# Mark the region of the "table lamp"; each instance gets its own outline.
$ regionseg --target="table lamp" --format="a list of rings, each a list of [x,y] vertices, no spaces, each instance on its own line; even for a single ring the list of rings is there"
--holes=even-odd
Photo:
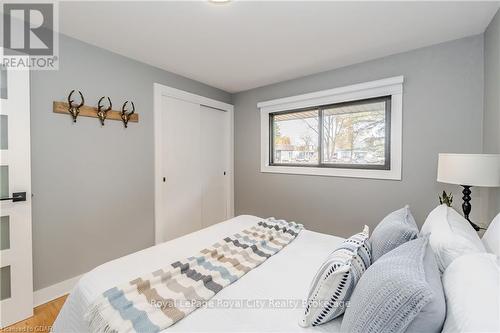
[[[500,154],[457,154],[441,153],[439,156],[437,178],[438,182],[461,185],[463,188],[463,202],[462,207],[464,216],[477,232],[481,228],[475,224],[470,220],[469,215],[471,211],[470,196],[471,192],[470,188],[473,186],[482,187],[500,187]]]

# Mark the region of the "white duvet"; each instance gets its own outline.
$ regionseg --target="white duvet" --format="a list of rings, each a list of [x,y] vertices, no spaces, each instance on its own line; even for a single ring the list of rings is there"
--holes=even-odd
[[[312,328],[302,328],[297,324],[303,309],[303,301],[307,296],[310,283],[323,261],[343,239],[339,237],[303,230],[294,241],[278,253],[214,296],[209,308],[200,308],[165,331],[180,332],[340,332],[341,318],[321,326]],[[253,216],[243,215],[173,240],[152,247],[109,262],[98,267],[83,276],[70,294],[53,326],[53,332],[67,333],[72,332],[88,332],[88,327],[83,317],[89,306],[98,295],[108,289],[160,268],[164,267],[177,260],[187,257],[227,236],[231,235],[257,223],[261,218]]]

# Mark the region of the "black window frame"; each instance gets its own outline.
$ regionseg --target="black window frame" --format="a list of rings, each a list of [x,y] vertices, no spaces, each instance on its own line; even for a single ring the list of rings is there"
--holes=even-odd
[[[316,168],[330,168],[353,169],[376,170],[390,170],[391,162],[391,107],[392,95],[378,97],[323,105],[311,107],[275,112],[269,113],[269,166],[274,166]],[[323,139],[323,111],[329,108],[343,106],[348,106],[362,104],[369,102],[380,102],[385,101],[385,131],[384,152],[385,162],[383,165],[371,164],[354,164],[332,163],[323,163],[323,149],[322,145]],[[274,118],[276,115],[289,114],[314,110],[318,112],[318,124],[319,128],[318,135],[318,164],[286,163],[274,163]]]

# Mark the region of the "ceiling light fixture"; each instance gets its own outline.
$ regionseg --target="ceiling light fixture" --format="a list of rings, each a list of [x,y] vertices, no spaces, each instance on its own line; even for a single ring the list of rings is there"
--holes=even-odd
[[[231,0],[208,0],[209,2],[217,4],[223,4],[231,2]]]

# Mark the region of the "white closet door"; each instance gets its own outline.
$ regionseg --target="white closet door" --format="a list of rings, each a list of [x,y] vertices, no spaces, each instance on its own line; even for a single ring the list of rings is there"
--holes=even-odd
[[[162,241],[166,241],[200,229],[202,225],[202,210],[201,171],[202,163],[200,153],[201,132],[200,127],[200,105],[168,97],[163,97],[162,138],[162,166],[164,175],[162,202],[164,206],[162,217],[163,221],[160,225]]]
[[[227,219],[227,209],[228,183],[226,180],[228,168],[228,113],[217,109],[201,106],[201,133],[202,187],[202,225],[205,227],[223,221]]]

